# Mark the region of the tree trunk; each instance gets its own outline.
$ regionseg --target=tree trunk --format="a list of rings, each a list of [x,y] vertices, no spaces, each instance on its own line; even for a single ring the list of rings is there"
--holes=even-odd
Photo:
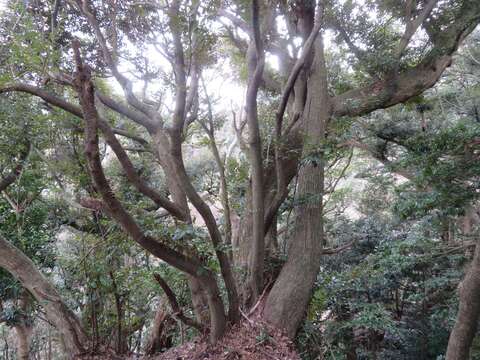
[[[166,305],[166,301],[162,301],[159,305],[153,321],[152,327],[147,344],[145,348],[145,355],[151,355],[160,352],[173,346],[173,338],[170,332],[171,328],[175,326],[175,321],[169,313]]]
[[[245,210],[238,222],[232,234],[233,262],[236,268],[243,270],[236,273],[238,280],[237,279],[244,306],[253,305],[247,303],[248,285],[243,276],[248,270],[252,248],[253,236],[253,218],[255,215],[252,209],[252,192],[250,187],[246,193],[246,205]],[[281,160],[284,175],[288,184],[296,175],[301,152],[301,137],[298,130],[291,130],[288,139],[288,145],[289,151]],[[276,188],[276,171],[272,161],[265,171],[264,183],[265,203],[265,209],[268,209],[275,202]],[[268,229],[267,237],[271,235],[270,229],[275,222],[275,215]],[[268,277],[267,282],[273,280]]]
[[[263,178],[264,188],[263,192],[264,204],[263,208],[265,220],[264,232],[266,237],[276,217],[278,209],[288,195],[288,185],[297,174],[298,165],[302,149],[303,138],[300,133],[298,126],[294,126],[282,140],[281,149],[281,155],[278,159],[281,165],[281,171],[285,188],[279,187],[277,183],[278,170],[276,161],[267,162]],[[246,200],[246,209],[240,221],[239,231],[232,238],[233,255],[235,266],[247,273],[252,271],[251,267],[255,262],[255,244],[253,231],[255,228],[254,224],[256,216],[252,186],[247,189]],[[307,80],[307,73],[312,60],[311,50],[304,63],[304,70],[300,71],[288,100],[287,109],[290,119],[297,119],[303,112],[306,100]],[[311,2],[298,2],[294,5],[300,10],[295,14],[298,21],[298,33],[305,41],[309,36],[313,28],[315,9]],[[293,65],[281,60],[280,63],[282,76],[288,77]],[[249,306],[245,295],[248,295],[248,282],[239,283],[242,288],[241,292],[244,296],[244,305]],[[273,153],[264,155],[265,159],[273,158],[277,156]],[[264,279],[262,287],[266,284]],[[272,281],[271,276],[267,281]],[[266,252],[263,256],[269,256]],[[247,61],[249,56],[247,51]]]
[[[470,348],[477,331],[477,327],[480,315],[480,244],[477,244],[475,250],[474,257],[466,274],[459,286],[459,309],[457,314],[457,318],[449,339],[446,356],[446,360],[465,360],[469,359]]]
[[[119,292],[113,271],[110,271],[109,274],[112,284],[116,310],[116,341],[115,346],[117,354],[125,354],[128,350],[126,342],[126,335],[124,330],[125,314],[123,300],[122,296]]]
[[[252,248],[250,252],[248,271],[249,295],[251,303],[254,303],[260,295],[263,285],[263,274],[265,254],[264,233],[264,199],[265,201],[262,149],[257,107],[257,95],[260,84],[263,71],[264,63],[263,45],[260,39],[260,25],[258,19],[258,2],[252,0],[252,16],[254,39],[250,44],[247,53],[247,60],[249,76],[249,80],[247,89],[245,110],[248,127],[248,157],[250,162],[251,174],[252,203]]]
[[[31,320],[28,316],[30,301],[30,296],[26,291],[22,291],[22,293],[18,302],[18,307],[22,312],[18,323],[14,326],[17,336],[17,359],[22,360],[29,360],[31,338],[33,327]]]
[[[315,43],[315,56],[311,75],[308,81],[308,95],[304,114],[303,123],[306,139],[304,147],[304,155],[313,156],[313,160],[309,161],[300,169],[297,195],[296,222],[296,228],[294,238],[289,242],[288,251],[288,259],[282,270],[267,299],[264,314],[266,320],[277,327],[285,330],[288,336],[294,336],[304,316],[319,269],[324,235],[323,230],[322,200],[324,184],[324,165],[322,145],[325,135],[325,127],[330,114],[325,64],[324,59],[322,37],[319,35]]]
[[[85,352],[88,346],[87,337],[78,319],[73,312],[69,310],[52,284],[38,271],[33,262],[18,249],[0,235],[0,266],[10,273],[26,288],[43,307],[45,311],[47,319],[54,325],[61,335],[64,341],[66,347],[67,355],[72,358]]]
[[[17,336],[17,360],[29,360],[30,346],[32,330],[33,330],[31,325],[23,322],[14,326]]]
[[[187,275],[189,288],[193,307],[193,312],[195,316],[197,322],[207,327],[209,323],[209,314],[208,303],[206,295],[202,289],[200,282],[195,278]]]
[[[181,185],[180,181],[176,175],[175,168],[172,163],[171,156],[168,150],[170,145],[169,144],[168,139],[161,134],[157,134],[154,138],[154,142],[156,151],[156,156],[165,174],[167,187],[175,204],[177,204],[187,216],[187,220],[191,223],[191,213],[188,205],[187,196]],[[191,294],[193,309],[196,320],[200,323],[208,326],[209,322],[208,302],[207,297],[198,280],[192,276],[187,276],[189,289]],[[192,255],[191,253],[186,255]]]

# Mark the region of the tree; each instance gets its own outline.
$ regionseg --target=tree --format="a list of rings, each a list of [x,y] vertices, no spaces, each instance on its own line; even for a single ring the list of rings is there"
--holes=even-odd
[[[479,22],[480,4],[473,0],[402,2],[370,1],[366,3],[298,1],[251,2],[181,1],[150,3],[71,0],[49,10],[36,3],[27,5],[28,19],[37,17],[34,23],[23,22],[16,36],[4,32],[6,64],[15,70],[13,78],[6,74],[0,93],[19,92],[28,93],[83,120],[81,127],[85,141],[85,153],[94,199],[89,199],[91,205],[113,219],[139,245],[154,256],[188,275],[198,322],[207,323],[199,309],[207,305],[211,341],[215,342],[224,334],[228,320],[233,323],[240,320],[241,294],[245,306],[254,306],[265,289],[264,319],[294,337],[304,317],[319,270],[324,244],[324,207],[325,179],[330,167],[326,144],[336,136],[337,127],[346,118],[359,117],[409,100],[433,86],[451,63],[454,53]],[[241,55],[240,73],[246,74],[245,110],[238,128],[239,141],[246,147],[251,180],[247,186],[247,203],[241,214],[242,233],[236,234],[238,246],[229,258],[229,235],[224,236],[212,206],[200,194],[186,168],[184,155],[193,126],[202,115],[202,103],[209,95],[200,89],[201,75],[213,67],[220,54],[215,51],[221,36],[225,36],[235,48],[226,56]],[[100,142],[106,143],[119,162],[130,185],[169,215],[178,227],[194,225],[192,206],[205,224],[222,281],[218,282],[216,271],[199,253],[191,237],[185,235],[180,243],[167,234],[149,234],[132,208],[128,208],[104,171]],[[265,236],[282,217],[282,206],[291,191],[295,191],[295,231],[287,240],[287,257],[278,276],[267,289]],[[124,142],[120,137],[129,139],[153,154],[164,172],[169,195],[162,193],[137,172]],[[259,107],[270,104],[260,96],[277,103],[273,128],[269,129],[259,115]],[[116,98],[101,77],[113,78],[123,91],[123,97]],[[111,115],[131,122],[133,132],[112,127]],[[141,91],[134,91],[136,82],[126,76],[125,64],[133,66],[133,73],[144,85]],[[148,52],[156,50],[166,66],[150,65]],[[233,265],[242,267],[249,281],[237,281]],[[273,54],[279,61],[278,74],[264,59]],[[267,130],[274,140],[272,148],[264,146],[262,131]],[[72,41],[76,22],[81,23],[82,39]],[[35,28],[50,29],[48,36],[33,35]],[[325,46],[329,38],[339,45],[337,50]],[[221,297],[220,288],[226,288],[228,308]],[[243,141],[241,131],[246,126],[249,140]],[[30,45],[31,53],[17,49]],[[375,20],[367,11],[377,13]],[[298,185],[290,184],[296,176]]]
[[[42,145],[42,134],[35,125],[29,128],[29,121],[38,121],[38,115],[25,103],[24,99],[17,99],[17,102],[11,101],[2,102],[3,110],[7,104],[17,111],[16,115],[24,113],[25,117],[19,122],[16,116],[8,117],[8,112],[4,112],[2,124],[6,128],[5,136],[16,136],[21,132],[24,137],[18,146],[10,145],[8,150],[4,154],[4,169],[10,167],[11,171],[6,171],[0,182],[0,189],[7,201],[7,209],[2,202],[2,233],[0,237],[1,247],[1,255],[0,266],[11,274],[21,285],[19,292],[19,316],[8,320],[15,324],[18,335],[19,343],[18,354],[19,358],[28,359],[30,350],[31,320],[29,314],[30,295],[44,307],[48,319],[56,326],[63,337],[66,352],[74,356],[85,352],[87,344],[85,333],[78,319],[68,308],[57,291],[48,279],[44,277],[29,257],[12,243],[13,239],[29,256],[34,257],[45,267],[51,267],[51,255],[48,249],[48,239],[43,239],[51,235],[41,230],[46,224],[45,212],[36,202],[39,194],[43,189],[42,183],[34,181],[35,172],[39,170],[30,165],[30,169],[25,170],[34,147]],[[3,282],[11,282],[4,289],[8,298],[8,290],[17,287],[2,273]],[[7,159],[11,152],[19,151],[15,158]],[[7,193],[15,184],[18,190]],[[5,238],[6,233],[12,237],[10,241]],[[24,220],[17,222],[22,216],[26,216]],[[10,297],[16,297],[14,290]],[[25,108],[33,113],[25,113]]]

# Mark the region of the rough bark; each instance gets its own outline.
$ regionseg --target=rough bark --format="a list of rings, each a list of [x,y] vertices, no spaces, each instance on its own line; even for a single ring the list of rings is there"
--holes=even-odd
[[[315,56],[311,75],[308,81],[308,97],[303,119],[305,140],[304,155],[314,155],[315,160],[309,162],[300,169],[297,195],[296,220],[295,234],[288,247],[288,258],[267,299],[264,312],[265,319],[270,323],[284,330],[290,337],[294,336],[302,319],[309,301],[319,268],[322,250],[323,238],[322,198],[323,194],[324,170],[324,164],[321,146],[325,136],[325,127],[330,115],[330,107],[327,89],[327,82],[322,37],[320,34],[315,42]]]
[[[467,272],[458,289],[459,295],[459,308],[455,324],[449,339],[446,356],[446,360],[465,360],[469,359],[471,345],[476,334],[478,323],[480,316],[480,246],[477,242],[473,259]]]
[[[451,56],[461,41],[475,26],[478,22],[479,4],[478,0],[464,0],[459,11],[461,15],[436,37],[449,40],[438,45],[436,42],[432,51],[417,67],[410,67],[401,73],[396,72],[363,88],[351,90],[332,99],[332,111],[335,116],[347,115],[352,116],[361,115],[377,109],[392,106],[422,92],[434,84],[451,61]],[[88,9],[84,8],[84,12],[93,25],[104,54],[106,58],[106,62],[112,69],[113,74],[125,89],[127,101],[149,121],[137,121],[153,133],[152,129],[157,130],[157,118],[151,114],[151,108],[140,103],[133,95],[131,85],[118,71],[108,48],[107,43],[100,31],[98,24]],[[186,257],[174,258],[179,254],[154,244],[154,239],[143,236],[134,226],[130,228],[135,239],[148,248],[164,255],[169,261],[183,267],[188,272],[195,273],[195,266],[190,267],[183,260],[191,260]],[[185,64],[180,61],[175,69],[176,78],[184,78],[178,85],[176,108],[182,112],[177,118],[183,123],[185,116],[186,101]],[[215,220],[211,218],[211,212],[204,208],[204,203],[197,201],[195,191],[191,186],[181,163],[180,170],[183,179],[187,184],[188,191],[194,190],[189,196],[202,208],[202,216],[206,217],[214,244],[218,243],[218,231]],[[13,90],[30,92],[42,97],[54,105],[62,107],[68,111],[78,111],[78,108],[58,99],[43,91],[22,85],[16,88],[2,89],[0,92]],[[181,47],[178,43],[181,38],[176,28],[172,27],[175,39],[176,52]],[[303,105],[303,98],[295,95],[294,102]],[[129,221],[123,214],[116,212],[117,218]],[[274,205],[271,218],[273,219],[277,208]],[[176,150],[181,158],[181,149],[179,144]],[[276,203],[280,205],[283,196],[280,192],[280,201]],[[82,10],[82,1],[77,2]],[[408,31],[406,38],[411,36]],[[135,122],[135,116],[130,116]],[[298,89],[295,82],[295,91]],[[178,1],[172,3],[179,5]],[[399,48],[405,47],[401,44]]]
[[[0,266],[10,273],[34,296],[38,303],[42,305],[45,311],[47,319],[53,324],[62,336],[66,349],[68,358],[72,358],[85,352],[88,347],[88,340],[79,320],[71,310],[69,310],[54,287],[38,270],[32,261],[27,257],[17,248],[0,235]]]

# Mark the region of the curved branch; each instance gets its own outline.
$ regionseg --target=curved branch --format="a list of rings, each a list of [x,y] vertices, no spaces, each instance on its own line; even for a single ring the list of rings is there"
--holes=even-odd
[[[280,137],[281,133],[283,118],[288,102],[288,100],[293,89],[297,78],[301,71],[309,54],[311,53],[314,42],[321,28],[322,24],[323,6],[318,5],[316,15],[315,24],[302,49],[302,54],[297,60],[291,71],[286,84],[282,93],[279,109],[276,116],[277,124],[276,122],[278,137]]]
[[[446,68],[450,66],[453,55],[467,35],[471,33],[480,22],[480,2],[473,0],[465,1],[463,12],[448,28],[441,31],[442,41],[438,42],[421,63],[411,69],[406,70],[400,73],[395,73],[386,79],[377,81],[364,87],[348,91],[332,98],[333,115],[337,117],[344,116],[360,116],[378,109],[383,109],[405,101],[420,94],[434,85],[439,79]]]
[[[0,88],[0,94],[4,93],[13,92],[22,92],[37,96],[41,98],[48,103],[52,105],[60,108],[80,118],[84,118],[80,107],[76,105],[70,103],[58,97],[53,94],[46,91],[35,86],[30,85],[21,83],[17,83]]]
[[[182,221],[186,221],[186,216],[182,210],[175,204],[159,193],[154,189],[148,186],[146,182],[140,177],[137,174],[134,167],[125,151],[115,136],[115,133],[132,138],[143,143],[147,143],[146,140],[137,137],[133,137],[123,130],[119,129],[112,129],[106,120],[99,117],[98,121],[98,125],[104,135],[105,140],[115,153],[124,170],[127,177],[139,192],[151,199],[156,204],[169,212],[173,216]],[[24,84],[18,84],[6,88],[0,89],[0,93],[11,91],[19,91],[29,93],[33,95],[38,96],[49,103],[75,115],[81,118],[84,118],[81,108],[36,87]]]
[[[169,200],[147,184],[137,173],[125,150],[115,136],[114,132],[106,121],[99,119],[98,124],[99,129],[101,130],[108,145],[111,147],[120,163],[128,179],[135,187],[138,191],[149,198],[154,201],[156,205],[163,208],[176,218],[182,221],[187,221],[188,217],[177,205]]]
[[[208,269],[196,258],[187,256],[171,248],[154,238],[145,234],[130,214],[126,211],[121,202],[117,199],[104,174],[100,158],[97,130],[99,122],[99,117],[95,107],[94,94],[94,89],[88,68],[82,64],[78,42],[73,42],[77,66],[77,77],[75,83],[79,96],[86,125],[85,132],[85,151],[91,176],[110,214],[123,229],[143,248],[170,265],[198,279],[207,294],[210,313],[211,330],[210,337],[212,342],[217,341],[224,333],[226,322],[224,309],[214,274]]]
[[[153,115],[152,110],[149,106],[141,102],[135,95],[132,88],[133,87],[132,82],[119,71],[115,60],[111,50],[108,47],[107,42],[101,30],[99,22],[92,11],[88,7],[89,1],[85,0],[66,0],[79,10],[85,17],[87,21],[93,29],[95,33],[95,36],[102,50],[103,57],[115,78],[121,86],[125,94],[127,102],[133,107],[149,118]],[[146,128],[155,128],[155,123],[149,119]]]
[[[192,318],[186,316],[183,311],[179,305],[175,294],[166,281],[162,278],[160,274],[154,272],[153,276],[158,283],[164,292],[174,313],[173,312],[173,316],[177,317],[181,321],[188,326],[194,327],[201,332],[205,330],[203,326]]]
[[[406,14],[406,27],[395,53],[395,57],[399,60],[407,47],[412,37],[418,29],[423,23],[430,14],[433,9],[438,2],[438,0],[429,0],[416,18],[412,19],[411,16],[412,11],[411,6],[411,1],[407,7]]]
[[[96,90],[96,96],[104,105],[127,118],[144,127],[150,132],[155,131],[156,127],[150,119],[149,117],[142,113],[131,109],[121,103],[116,101],[110,97]]]
[[[131,215],[126,211],[121,203],[116,197],[108,182],[103,171],[99,153],[97,129],[100,121],[94,102],[94,87],[90,80],[90,75],[88,69],[82,64],[77,43],[74,48],[76,54],[77,68],[77,77],[75,84],[80,100],[84,120],[86,124],[85,129],[85,152],[92,178],[110,214],[135,241],[142,247],[169,264],[197,278],[202,271],[207,271],[198,260],[185,255],[168,247],[150,236],[145,235]]]

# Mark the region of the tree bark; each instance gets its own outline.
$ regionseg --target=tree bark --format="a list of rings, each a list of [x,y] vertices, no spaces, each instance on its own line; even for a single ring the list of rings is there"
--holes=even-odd
[[[477,243],[473,259],[463,281],[459,284],[459,309],[457,314],[457,318],[449,339],[446,356],[446,360],[465,360],[469,359],[470,349],[477,330],[480,313],[480,244]]]
[[[65,344],[68,357],[72,359],[76,356],[85,352],[88,347],[87,337],[81,325],[79,320],[73,312],[69,310],[54,287],[38,270],[32,261],[27,257],[17,248],[0,235],[0,266],[10,273],[26,288],[43,307],[46,313],[47,319],[54,325],[61,335]]]
[[[322,203],[324,176],[323,143],[325,136],[325,127],[330,115],[330,104],[327,89],[327,79],[323,49],[323,41],[320,34],[315,41],[315,56],[311,75],[308,81],[308,94],[303,121],[305,139],[304,155],[314,156],[314,160],[310,161],[301,168],[299,175],[297,198],[298,205],[296,209],[296,229],[294,237],[289,243],[288,250],[288,258],[267,299],[264,314],[266,320],[275,326],[285,330],[288,336],[294,337],[299,326],[304,316],[319,269],[323,242],[323,224]]]
[[[153,136],[153,139],[155,147],[155,154],[165,174],[167,188],[171,194],[172,200],[181,210],[185,215],[185,219],[186,223],[192,223],[191,214],[188,205],[187,197],[180,184],[175,172],[175,168],[170,157],[168,140],[161,132]],[[192,299],[193,310],[197,321],[205,325],[209,324],[208,305],[207,300],[198,280],[195,277],[187,276],[188,284]],[[195,255],[193,254],[185,254],[188,255]]]

